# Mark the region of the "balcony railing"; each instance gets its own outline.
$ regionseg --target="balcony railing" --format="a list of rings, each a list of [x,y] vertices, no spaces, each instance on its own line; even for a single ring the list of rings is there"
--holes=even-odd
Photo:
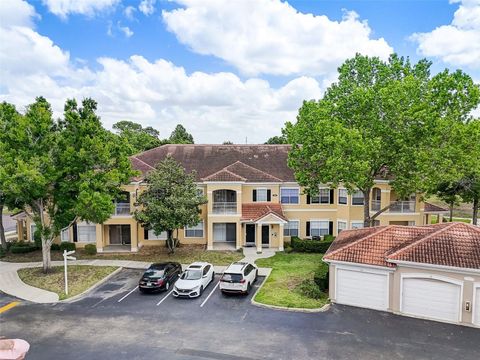
[[[213,209],[212,209],[214,214],[236,214],[237,212],[237,203],[235,202],[214,202],[213,205]]]
[[[126,216],[130,215],[130,204],[128,203],[116,203],[115,205],[114,216]]]
[[[374,211],[379,211],[381,208],[381,201],[379,200],[372,200],[371,203],[371,210]]]
[[[389,213],[390,212],[399,213],[411,213],[415,212],[415,201],[394,201],[390,203]]]

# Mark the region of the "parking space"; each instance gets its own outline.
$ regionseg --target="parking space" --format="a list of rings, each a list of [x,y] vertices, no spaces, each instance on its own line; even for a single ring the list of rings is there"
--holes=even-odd
[[[214,281],[209,284],[200,297],[196,298],[175,298],[172,294],[173,286],[167,291],[148,293],[141,293],[138,288],[138,282],[144,271],[124,269],[99,287],[79,300],[69,305],[85,308],[93,311],[98,310],[102,311],[131,312],[141,313],[146,312],[161,312],[166,308],[170,314],[178,316],[189,317],[204,313],[209,313],[214,309],[216,313],[220,310],[234,311],[239,310],[245,311],[250,304],[251,299],[265,278],[259,276],[248,295],[241,294],[227,295],[221,293],[219,286],[220,275],[216,275]]]

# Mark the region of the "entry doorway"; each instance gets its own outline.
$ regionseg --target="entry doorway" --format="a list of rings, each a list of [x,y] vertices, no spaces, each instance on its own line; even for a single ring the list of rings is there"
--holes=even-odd
[[[245,246],[255,246],[256,229],[256,225],[254,224],[246,224],[246,237]]]
[[[262,225],[262,246],[267,247],[269,246],[270,242],[270,225]]]
[[[131,244],[131,236],[130,225],[109,225],[109,234],[110,244],[113,245],[127,245]]]

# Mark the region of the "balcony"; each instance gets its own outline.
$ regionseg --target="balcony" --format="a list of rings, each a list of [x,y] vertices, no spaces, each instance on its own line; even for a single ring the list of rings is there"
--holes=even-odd
[[[214,202],[213,205],[213,209],[212,207],[213,214],[223,214],[221,215],[230,214],[236,214],[237,212],[237,202]]]
[[[379,211],[381,208],[381,201],[379,200],[372,200],[371,203],[371,210],[374,211]]]
[[[113,215],[116,216],[129,216],[130,214],[130,204],[128,203],[116,203],[115,205],[115,209]]]
[[[390,203],[390,205],[389,212],[394,213],[411,213],[415,212],[415,201],[394,201]]]

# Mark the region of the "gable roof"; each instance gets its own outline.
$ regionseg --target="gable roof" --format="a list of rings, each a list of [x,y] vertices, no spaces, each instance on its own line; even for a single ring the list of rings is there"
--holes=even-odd
[[[242,212],[241,221],[246,222],[255,222],[271,214],[275,215],[282,220],[287,221],[286,217],[284,216],[281,204],[277,203],[268,203],[259,202],[257,203],[246,203],[242,204]]]
[[[202,178],[202,180],[207,181],[223,181],[230,182],[234,181],[239,182],[237,181],[243,182],[247,180],[247,179],[230,171],[225,168],[221,170],[204,178]]]
[[[395,267],[395,261],[404,261],[464,268],[480,269],[480,228],[464,223],[444,223],[439,224],[420,226],[404,226],[394,225],[354,230],[344,230],[331,245],[324,257],[325,260],[333,260],[389,267]]]
[[[443,213],[443,212],[447,213],[448,211],[448,209],[446,209],[437,205],[426,202],[425,203],[425,208],[424,209],[425,213]]]
[[[251,182],[295,182],[294,172],[287,166],[288,153],[291,145],[225,145],[169,144],[152,149],[131,157],[132,167],[142,173],[142,177],[158,163],[170,155],[185,168],[186,172],[196,171],[196,180],[201,181],[225,169]],[[224,181],[222,180],[209,180],[213,181]],[[227,176],[224,172],[222,176]]]

